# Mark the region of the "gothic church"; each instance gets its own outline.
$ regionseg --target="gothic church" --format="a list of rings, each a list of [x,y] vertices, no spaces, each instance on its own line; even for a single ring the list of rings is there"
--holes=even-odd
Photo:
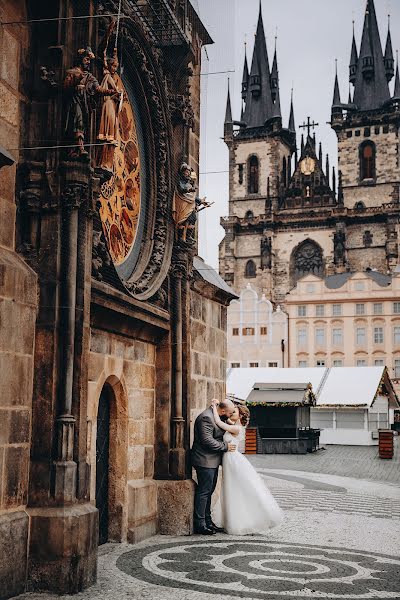
[[[399,69],[395,68],[390,31],[383,53],[373,0],[367,0],[364,27],[359,51],[353,34],[350,67],[350,81],[354,89],[347,102],[342,102],[337,74],[335,80],[331,122],[338,139],[338,171],[330,169],[329,158],[324,159],[321,146],[317,147],[310,120],[302,137],[300,152],[296,146],[296,130],[292,97],[288,127],[282,124],[278,63],[276,50],[271,69],[266,44],[261,7],[250,71],[245,57],[242,87],[243,108],[240,121],[233,120],[229,90],[224,130],[224,138],[229,150],[229,215],[221,220],[226,234],[220,246],[220,274],[237,291],[243,290],[249,282],[256,293],[263,294],[276,304],[284,304],[286,295],[301,277],[311,273],[323,278],[338,273],[376,270],[382,273],[393,273],[398,262],[399,244],[399,160],[400,84]],[[394,79],[394,93],[390,92],[390,83]]]

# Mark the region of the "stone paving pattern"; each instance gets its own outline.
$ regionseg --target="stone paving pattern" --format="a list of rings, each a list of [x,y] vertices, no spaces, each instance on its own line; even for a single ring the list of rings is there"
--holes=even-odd
[[[221,534],[210,539],[199,536],[181,537],[156,536],[137,545],[109,544],[100,547],[98,584],[75,596],[65,596],[66,599],[87,600],[206,600],[262,599],[275,600],[313,599],[338,600],[398,600],[400,595],[400,497],[398,451],[394,462],[376,461],[376,448],[356,448],[328,447],[326,451],[306,456],[259,456],[250,458],[286,513],[285,523],[265,536],[234,537]],[[18,600],[56,600],[57,596],[26,593]]]

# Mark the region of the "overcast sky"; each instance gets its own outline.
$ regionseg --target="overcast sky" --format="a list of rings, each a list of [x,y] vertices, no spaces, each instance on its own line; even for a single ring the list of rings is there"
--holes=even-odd
[[[317,128],[317,140],[322,141],[324,153],[329,152],[332,166],[337,163],[336,136],[327,123],[330,119],[335,69],[335,58],[337,58],[342,101],[347,101],[349,88],[348,73],[352,36],[352,20],[355,20],[356,41],[359,49],[366,5],[366,0],[261,0],[270,61],[272,65],[276,31],[283,124],[287,126],[290,104],[290,90],[293,85],[296,125],[301,125],[308,115],[321,125]],[[249,64],[251,60],[259,8],[259,0],[194,0],[194,4],[215,43],[207,48],[208,61],[203,50],[203,73],[211,73],[202,77],[202,102],[201,173],[208,173],[200,176],[200,190],[202,195],[215,202],[214,206],[199,214],[200,255],[212,266],[218,268],[218,244],[223,236],[223,229],[219,226],[220,217],[228,214],[228,173],[209,173],[213,171],[226,171],[228,167],[228,150],[221,139],[226,105],[227,78],[230,77],[234,119],[240,120],[241,84],[244,55],[244,42],[246,38]],[[386,42],[388,13],[391,12],[391,29],[394,51],[400,47],[400,0],[375,0],[383,47]],[[229,74],[210,74],[219,71],[235,71]]]

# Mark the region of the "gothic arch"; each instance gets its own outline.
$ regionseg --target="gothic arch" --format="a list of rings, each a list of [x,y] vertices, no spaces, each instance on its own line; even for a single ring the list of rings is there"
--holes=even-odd
[[[250,261],[247,261],[245,269],[245,277],[248,278],[255,278],[256,276],[256,265],[254,261],[252,260],[248,260]]]
[[[360,160],[360,181],[375,179],[376,177],[376,147],[375,143],[370,140],[366,140],[361,144],[359,148]]]
[[[297,282],[303,277],[310,274],[323,278],[325,275],[325,268],[322,248],[314,240],[308,239],[299,244],[292,252],[290,263],[290,277],[292,286],[295,286]]]
[[[248,173],[248,194],[259,194],[259,158],[255,155],[251,155],[248,160],[248,167],[247,171]]]

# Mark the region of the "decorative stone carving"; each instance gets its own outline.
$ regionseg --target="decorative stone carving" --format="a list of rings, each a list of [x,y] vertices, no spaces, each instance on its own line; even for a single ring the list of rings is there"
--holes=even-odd
[[[261,269],[271,269],[272,263],[272,241],[270,237],[267,237],[261,240]]]
[[[194,130],[195,120],[194,111],[192,105],[190,101],[190,91],[185,94],[177,94],[169,96],[169,103],[170,107],[171,119],[173,124],[182,123],[186,126],[193,130]]]
[[[334,261],[336,266],[344,266],[346,262],[346,249],[345,245],[346,239],[345,232],[341,229],[337,229],[334,235]]]
[[[293,263],[294,279],[295,282],[304,276],[309,274],[313,274],[319,277],[324,277],[324,262],[321,248],[317,244],[310,240],[307,240],[300,245],[294,252],[292,259]]]
[[[194,245],[195,241],[195,231],[197,219],[197,213],[205,208],[207,208],[212,205],[206,201],[206,198],[200,199],[197,194],[196,179],[196,175],[193,169],[187,164],[183,163],[179,170],[173,205],[173,216],[176,227],[176,239]]]

